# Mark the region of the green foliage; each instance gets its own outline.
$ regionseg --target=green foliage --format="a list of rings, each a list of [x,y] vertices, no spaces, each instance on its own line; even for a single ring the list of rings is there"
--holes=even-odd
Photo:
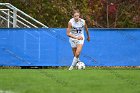
[[[67,24],[69,20],[72,16],[72,13],[71,13],[74,8],[78,8],[81,12],[81,17],[85,19],[86,20],[89,27],[94,27],[95,24],[98,27],[107,27],[107,5],[106,0],[0,0],[0,2],[8,2],[14,5],[15,6],[28,14],[33,17],[50,27],[67,27]],[[140,27],[140,23],[139,19],[140,19],[139,15],[140,11],[139,3],[139,0],[110,0],[110,2],[108,2],[108,5],[112,3],[114,3],[117,7],[117,11],[115,14],[111,15],[109,15],[109,27],[125,27],[123,28],[132,27]],[[104,3],[102,2],[100,1],[104,1]]]

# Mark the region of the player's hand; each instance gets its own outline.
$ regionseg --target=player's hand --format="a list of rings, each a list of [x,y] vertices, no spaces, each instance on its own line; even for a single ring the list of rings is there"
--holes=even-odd
[[[77,39],[79,40],[83,40],[83,37],[82,36],[78,36]]]
[[[88,37],[87,39],[88,43],[90,41],[90,37]]]

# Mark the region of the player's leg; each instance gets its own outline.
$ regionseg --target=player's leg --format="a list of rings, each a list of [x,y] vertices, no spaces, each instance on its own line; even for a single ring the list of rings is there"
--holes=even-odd
[[[84,43],[84,37],[83,35],[83,40],[78,40],[77,45],[76,54],[75,52],[75,57],[79,59],[77,60],[80,61],[79,57]]]
[[[75,57],[78,59],[80,55],[83,45],[84,44],[78,44],[77,47],[75,54]]]
[[[80,61],[79,58],[80,53],[82,49],[84,41],[84,39],[82,40],[80,40],[76,41],[78,40],[74,41],[70,40],[71,45],[74,50],[74,52],[73,50],[74,56],[73,61],[69,69],[70,70],[72,70],[74,66],[75,66],[78,61]],[[75,47],[76,49],[77,50],[74,49]]]
[[[76,47],[76,41],[75,41],[71,39],[69,41],[71,45],[74,57],[71,65],[69,69],[70,70],[72,70],[74,66],[75,66],[77,62],[77,58],[75,57],[75,53],[77,48]]]
[[[75,56],[76,50],[78,48],[75,47],[73,48],[72,49],[74,57]]]

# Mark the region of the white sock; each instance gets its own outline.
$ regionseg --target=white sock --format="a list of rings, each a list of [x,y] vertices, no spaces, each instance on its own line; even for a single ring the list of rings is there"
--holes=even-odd
[[[78,57],[77,61],[80,62],[80,59]]]
[[[77,62],[78,59],[75,57],[74,56],[73,61],[71,66],[75,66]]]

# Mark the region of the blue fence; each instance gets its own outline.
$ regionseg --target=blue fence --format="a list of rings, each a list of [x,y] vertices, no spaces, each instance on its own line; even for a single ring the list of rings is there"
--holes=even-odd
[[[72,53],[68,38],[66,35],[66,29],[64,28],[53,28],[45,29],[47,28],[33,29],[26,29],[22,28],[24,29],[0,29],[0,66],[68,66],[71,64],[73,56]],[[90,42],[85,41],[85,43],[82,52],[80,56],[80,59],[85,62],[86,65],[91,66],[140,66],[140,29],[89,29],[91,40]]]

